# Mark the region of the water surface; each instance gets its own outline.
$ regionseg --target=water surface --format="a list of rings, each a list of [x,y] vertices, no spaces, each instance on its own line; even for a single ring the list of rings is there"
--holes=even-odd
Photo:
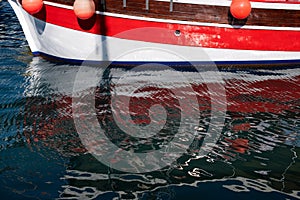
[[[220,136],[211,152],[205,156],[198,155],[203,135],[213,120],[208,85],[221,83],[203,81],[203,76],[214,76],[208,72],[200,74],[190,70],[177,72],[185,79],[178,79],[169,68],[163,70],[151,69],[144,71],[124,69],[104,69],[95,94],[95,110],[99,124],[114,143],[125,149],[133,149],[137,151],[150,151],[161,147],[175,135],[181,121],[181,110],[188,112],[194,108],[188,104],[181,107],[178,98],[198,98],[199,124],[183,131],[198,134],[192,147],[170,166],[151,172],[138,174],[119,171],[100,162],[91,155],[83,144],[77,130],[72,113],[72,101],[76,98],[85,99],[89,86],[84,84],[88,77],[81,79],[83,87],[74,93],[73,88],[80,66],[54,63],[32,56],[19,24],[12,10],[6,1],[1,1],[0,6],[0,95],[0,118],[1,122],[0,143],[0,193],[2,199],[163,199],[183,199],[188,195],[190,199],[217,199],[221,198],[256,199],[300,199],[300,162],[298,156],[300,152],[300,68],[241,70],[222,70],[221,73],[226,93],[226,102],[218,102],[226,104],[225,119]],[[168,118],[163,130],[150,140],[136,140],[127,136],[119,126],[126,123],[126,105],[123,100],[127,98],[130,93],[130,115],[134,124],[145,126],[151,122],[151,105],[161,104],[166,110]],[[119,90],[117,101],[118,109],[113,109],[111,105],[115,89]],[[147,80],[156,81],[157,85],[147,85]],[[186,90],[187,86],[193,89],[193,94]],[[181,91],[181,96],[176,96],[174,91]],[[90,68],[86,67],[84,72],[88,75]],[[116,156],[115,163],[120,161]],[[163,123],[158,120],[156,125]],[[134,94],[129,92],[134,88]]]

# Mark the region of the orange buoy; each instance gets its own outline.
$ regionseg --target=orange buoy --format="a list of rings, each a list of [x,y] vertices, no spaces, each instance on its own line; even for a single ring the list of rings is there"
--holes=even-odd
[[[250,14],[251,10],[251,5],[249,0],[232,0],[232,2],[230,6],[230,11],[233,16],[234,17],[238,19],[243,19],[247,18]]]
[[[95,11],[95,4],[93,0],[75,0],[74,5],[73,3],[73,8],[76,16],[80,19],[85,20],[90,18],[94,15]]]
[[[43,0],[22,0],[22,6],[27,12],[31,14],[35,14],[39,12],[43,7]]]

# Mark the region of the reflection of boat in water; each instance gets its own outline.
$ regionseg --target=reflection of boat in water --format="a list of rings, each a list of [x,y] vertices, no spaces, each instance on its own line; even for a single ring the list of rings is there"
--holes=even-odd
[[[173,165],[147,175],[120,173],[101,164],[89,154],[84,153],[86,149],[81,143],[76,132],[72,115],[72,99],[73,87],[71,83],[75,79],[78,69],[68,65],[58,65],[55,69],[48,66],[52,64],[36,58],[28,70],[28,79],[31,83],[24,95],[28,95],[25,109],[26,125],[25,134],[31,145],[44,145],[58,151],[65,156],[70,156],[71,166],[63,178],[68,182],[62,192],[62,196],[92,195],[96,196],[103,195],[117,195],[108,191],[114,191],[124,197],[145,194],[150,195],[146,191],[157,191],[156,196],[160,192],[167,192],[171,183],[173,189],[183,184],[187,187],[199,187],[203,181],[210,181],[214,180],[225,181],[226,188],[232,190],[246,190],[262,191],[268,194],[281,190],[290,193],[299,189],[297,182],[299,175],[295,161],[300,144],[299,139],[299,89],[300,76],[299,69],[267,70],[257,70],[240,72],[224,71],[220,72],[224,78],[227,100],[227,109],[223,132],[212,151],[206,157],[198,157],[195,148],[185,154]],[[99,116],[108,110],[110,97],[117,86],[123,92],[118,95],[129,94],[125,92],[137,83],[147,82],[150,77],[155,77],[155,82],[170,88],[179,90],[191,84],[199,101],[202,122],[199,126],[205,127],[209,121],[209,99],[206,98],[208,82],[204,82],[198,72],[179,72],[185,76],[194,78],[183,80],[169,78],[169,82],[158,77],[173,76],[168,70],[159,70],[137,71],[117,68],[113,68],[103,77],[104,84],[98,86],[111,86],[109,92],[105,88],[96,94],[102,98],[98,99],[103,107],[98,107]],[[157,88],[150,90],[144,90],[138,89],[131,97],[131,113],[136,123],[148,123],[149,113],[145,112],[144,106],[161,100],[171,105],[173,100],[172,96],[162,98],[161,90]],[[106,127],[108,132],[113,132],[117,128],[108,124],[101,124]],[[75,92],[77,95],[86,94],[87,87]],[[107,113],[107,121],[116,119]],[[89,68],[84,66],[85,74],[89,74]],[[110,110],[122,113],[122,106],[117,110]],[[128,82],[120,81],[123,75]],[[167,131],[172,132],[172,126]],[[295,192],[294,196],[299,197]]]
[[[114,0],[96,1],[96,13],[89,18],[84,20],[73,12],[73,0],[55,0],[45,1],[41,10],[29,11],[33,13],[39,11],[33,15],[23,10],[19,0],[9,0],[22,26],[30,47],[33,53],[69,60],[88,60],[124,62],[138,62],[157,61],[184,64],[180,62],[208,62],[213,61],[221,65],[230,65],[234,64],[247,65],[259,64],[264,65],[294,64],[299,63],[300,44],[298,39],[300,34],[299,25],[299,0],[257,0],[253,1],[243,0],[232,2],[238,7],[236,11],[230,8],[231,1],[223,0],[206,1],[184,0],[173,1],[161,0],[152,1],[144,0],[125,1],[115,2]],[[167,52],[181,56],[166,55]],[[95,3],[92,1],[82,1],[88,3]],[[237,16],[236,12],[241,12]]]

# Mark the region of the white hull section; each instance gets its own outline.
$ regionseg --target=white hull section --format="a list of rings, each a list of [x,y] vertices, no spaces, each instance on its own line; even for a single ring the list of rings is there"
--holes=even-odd
[[[64,59],[78,60],[101,61],[128,62],[217,62],[226,64],[237,63],[249,63],[253,64],[261,62],[272,63],[277,61],[282,63],[292,61],[300,60],[300,52],[273,51],[239,50],[215,48],[204,48],[154,43],[115,38],[117,37],[109,37],[83,32],[70,29],[47,23],[33,17],[23,10],[21,6],[14,1],[10,0],[9,1],[17,16],[20,22],[29,45],[33,53],[40,53]]]

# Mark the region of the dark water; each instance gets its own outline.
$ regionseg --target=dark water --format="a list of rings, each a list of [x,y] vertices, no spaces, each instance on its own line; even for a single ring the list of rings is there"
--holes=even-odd
[[[6,1],[1,1],[0,6],[0,81],[1,89],[0,104],[1,108],[0,113],[1,130],[0,135],[0,189],[1,199],[160,199],[221,199],[300,199],[300,193],[300,112],[300,68],[268,70],[225,70],[220,72],[224,83],[226,99],[215,99],[222,105],[226,105],[226,110],[220,110],[224,120],[220,134],[209,153],[204,156],[199,156],[203,134],[215,120],[209,95],[209,85],[222,86],[218,80],[203,81],[203,77],[215,77],[209,72],[198,73],[191,71],[177,72],[188,79],[178,79],[170,69],[145,71],[118,69],[100,70],[102,75],[95,93],[95,107],[98,123],[110,139],[125,150],[132,149],[145,152],[158,149],[173,138],[181,124],[190,122],[181,122],[182,111],[190,114],[194,108],[188,101],[182,106],[179,99],[193,99],[194,95],[200,106],[196,108],[200,113],[198,126],[185,126],[184,132],[195,132],[198,138],[191,148],[169,166],[148,173],[133,173],[117,170],[100,162],[87,151],[92,146],[84,146],[78,130],[90,130],[89,127],[78,128],[74,107],[84,108],[84,100],[88,95],[90,73],[95,69],[75,66],[53,63],[31,55],[20,26],[12,10]],[[167,112],[166,123],[161,119],[154,121],[158,126],[165,124],[161,132],[148,140],[136,140],[126,135],[120,125],[126,127],[126,115],[130,112],[131,123],[143,127],[151,122],[151,105],[161,104]],[[90,119],[89,112],[83,109],[79,117],[83,124]],[[112,165],[121,161],[116,152],[110,152],[115,157],[109,158]],[[126,100],[130,95],[130,109],[126,111]],[[164,86],[163,90],[158,84],[145,84],[150,80]],[[75,78],[78,83],[77,91],[73,91]],[[159,108],[154,114],[163,115]],[[117,99],[113,96],[118,87]],[[187,84],[192,88],[193,94],[187,88]],[[110,105],[115,102],[116,108]],[[182,91],[179,95],[175,91]]]

